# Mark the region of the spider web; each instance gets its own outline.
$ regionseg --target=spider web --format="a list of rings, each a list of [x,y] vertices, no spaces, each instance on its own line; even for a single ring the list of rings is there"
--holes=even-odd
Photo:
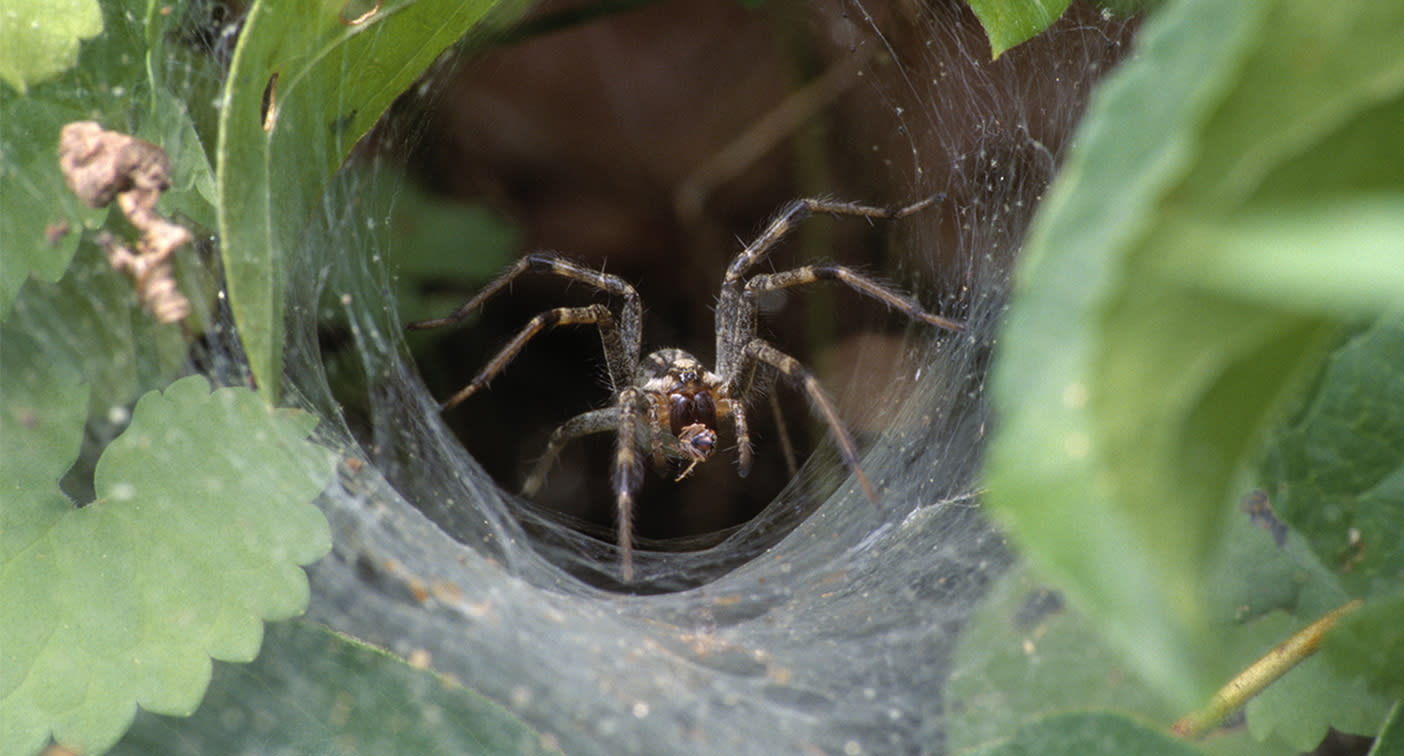
[[[503,704],[569,753],[919,753],[943,751],[943,690],[962,623],[1012,557],[979,508],[978,467],[990,418],[984,400],[984,371],[1008,285],[1009,263],[1094,82],[1124,50],[1126,27],[1080,7],[1040,38],[991,63],[977,27],[955,7],[902,11],[861,1],[814,9],[818,35],[862,58],[851,112],[864,112],[874,178],[900,197],[945,191],[944,215],[892,229],[899,253],[887,275],[970,326],[959,336],[907,327],[893,383],[876,393],[857,379],[830,391],[866,393],[884,431],[860,436],[862,465],[881,494],[876,507],[865,498],[830,447],[822,444],[797,477],[763,512],[706,549],[638,552],[636,585],[625,591],[616,581],[617,551],[611,543],[502,490],[444,425],[436,399],[419,378],[387,294],[395,271],[378,255],[345,255],[341,250],[377,247],[382,219],[354,201],[370,181],[390,181],[389,170],[343,174],[328,191],[323,216],[313,223],[290,287],[288,373],[297,396],[324,418],[325,440],[357,459],[322,503],[335,535],[334,552],[311,569],[311,619],[405,655],[427,651],[434,669]],[[329,385],[331,369],[354,372],[365,388],[364,416],[348,420]],[[326,319],[344,321],[352,356],[330,368],[317,336]],[[389,152],[412,147],[416,134],[389,139]]]

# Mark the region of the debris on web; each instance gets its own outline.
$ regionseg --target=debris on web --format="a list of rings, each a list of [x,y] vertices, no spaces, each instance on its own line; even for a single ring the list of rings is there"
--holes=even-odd
[[[179,290],[173,275],[172,258],[175,250],[191,241],[191,235],[186,229],[163,218],[155,209],[162,192],[170,186],[170,159],[161,147],[122,133],[104,130],[96,121],[81,121],[67,124],[61,132],[59,147],[60,166],[68,186],[85,204],[99,209],[115,201],[141,236],[134,250],[110,232],[101,232],[97,240],[106,252],[112,268],[132,279],[143,308],[161,323],[179,322],[191,313],[190,303]]]

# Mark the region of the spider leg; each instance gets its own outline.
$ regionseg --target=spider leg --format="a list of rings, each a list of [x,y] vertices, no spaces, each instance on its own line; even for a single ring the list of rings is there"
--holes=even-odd
[[[842,423],[832,403],[813,373],[796,359],[782,352],[764,340],[754,338],[743,348],[741,359],[743,366],[756,361],[771,365],[802,386],[829,427],[840,453],[846,464],[853,472],[867,498],[876,505],[877,499],[875,492],[860,465],[855,445]]]
[[[643,393],[633,386],[620,390],[617,406],[618,429],[616,443],[616,454],[612,483],[616,496],[616,518],[617,542],[620,553],[621,578],[626,583],[633,581],[633,545],[632,540],[633,494],[642,483],[643,469],[638,453],[638,438],[639,408],[646,403]]]
[[[538,493],[555,461],[566,444],[576,439],[593,434],[618,429],[618,407],[611,407],[586,412],[576,416],[559,426],[552,434],[543,455],[538,459],[522,486],[521,493],[528,498],[533,497]]]
[[[413,322],[406,325],[407,330],[424,330],[458,323],[523,274],[530,271],[548,273],[581,282],[623,299],[617,321],[612,328],[601,325],[600,331],[611,382],[616,391],[633,382],[637,369],[641,344],[641,304],[636,290],[621,278],[582,265],[553,253],[533,253],[520,258],[466,303],[446,317]],[[460,402],[479,388],[472,384],[446,405],[450,407]],[[562,322],[540,324],[537,329],[562,324]],[[567,308],[581,311],[589,308]],[[520,335],[517,340],[526,340]]]
[[[613,317],[608,308],[600,303],[582,307],[568,307],[558,308],[538,314],[505,346],[482,369],[467,385],[443,404],[443,409],[450,409],[465,400],[484,386],[503,370],[532,337],[546,329],[561,325],[576,324],[596,324],[601,332],[602,339],[607,343],[611,340],[614,329]]]
[[[751,267],[764,259],[775,245],[795,229],[798,223],[811,215],[818,213],[841,217],[863,217],[872,219],[893,220],[902,218],[943,201],[945,196],[942,192],[907,205],[899,207],[884,207],[815,198],[795,200],[784,207],[771,222],[764,232],[734,258],[727,271],[725,281],[729,283],[739,281]]]
[[[735,373],[743,350],[755,336],[756,308],[753,296],[747,285],[747,273],[757,264],[763,261],[777,244],[792,232],[802,220],[817,213],[840,217],[859,217],[871,219],[893,220],[905,217],[943,201],[945,195],[938,193],[908,205],[897,207],[883,207],[814,198],[797,200],[785,206],[768,225],[763,233],[744,248],[731,262],[724,277],[716,310],[717,324],[716,369],[720,375],[729,376]],[[935,318],[913,303],[920,315],[912,315],[928,322]],[[935,324],[950,327],[955,323],[938,317]],[[874,296],[872,292],[850,283],[864,293]],[[872,284],[875,288],[888,292],[885,288]]]
[[[833,264],[815,264],[776,273],[755,275],[746,282],[745,291],[749,296],[768,291],[825,280],[839,281],[860,294],[874,299],[905,314],[910,318],[953,331],[964,330],[964,324],[926,311],[919,302],[845,266]]]
[[[728,400],[728,408],[726,413],[730,418],[733,425],[737,444],[737,476],[744,478],[749,474],[752,464],[752,446],[749,433],[749,426],[743,402],[734,400]]]
[[[773,391],[767,396],[781,449],[788,473],[788,477],[793,478],[798,474],[798,467],[793,444],[790,438],[777,395]]]

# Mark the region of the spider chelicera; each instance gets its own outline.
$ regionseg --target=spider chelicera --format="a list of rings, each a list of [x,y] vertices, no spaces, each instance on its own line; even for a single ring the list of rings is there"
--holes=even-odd
[[[775,273],[748,274],[803,219],[815,213],[886,220],[902,218],[942,201],[941,194],[902,207],[889,208],[820,199],[801,199],[786,205],[762,233],[732,260],[723,279],[715,311],[716,367],[711,371],[689,353],[675,348],[660,349],[641,359],[641,302],[635,289],[621,278],[583,266],[553,253],[535,253],[519,259],[469,301],[444,318],[409,323],[408,329],[429,329],[458,323],[526,271],[549,273],[584,283],[623,300],[618,314],[602,304],[552,309],[535,316],[466,386],[442,405],[451,409],[487,385],[542,330],[566,324],[594,324],[599,330],[614,396],[611,406],[581,413],[556,429],[521,492],[534,496],[566,442],[591,434],[614,431],[617,437],[612,483],[616,498],[616,519],[621,575],[625,583],[633,580],[632,533],[633,496],[643,480],[642,450],[647,450],[660,473],[670,457],[686,465],[678,480],[712,455],[717,441],[718,420],[728,419],[735,433],[739,476],[748,475],[752,454],[747,421],[748,404],[765,391],[776,370],[801,386],[830,430],[840,453],[867,498],[876,502],[876,493],[859,463],[856,448],[821,384],[803,364],[756,335],[757,298],[760,293],[826,280],[836,280],[919,321],[954,331],[963,330],[962,323],[927,312],[917,301],[842,265],[815,264]]]

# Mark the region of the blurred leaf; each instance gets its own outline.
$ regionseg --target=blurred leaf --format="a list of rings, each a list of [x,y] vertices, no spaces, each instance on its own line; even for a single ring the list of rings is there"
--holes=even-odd
[[[396,301],[400,317],[407,321],[441,316],[461,305],[482,282],[491,278],[510,262],[518,243],[517,229],[500,216],[484,207],[432,197],[409,185],[395,197],[390,222],[390,258],[395,273]]]
[[[1130,718],[1113,714],[1090,713],[1054,716],[1025,725],[1005,741],[967,752],[971,756],[1201,756],[1201,752],[1184,742],[1170,737],[1160,730],[1152,729]]]
[[[28,87],[59,74],[74,65],[77,59],[80,42],[101,33],[103,29],[102,15],[97,0],[69,0],[65,2],[40,3],[29,0],[0,0],[0,80],[24,95]]]
[[[7,319],[15,296],[31,274],[43,281],[56,281],[67,267],[78,245],[79,231],[100,226],[108,211],[88,208],[66,187],[58,163],[57,147],[61,126],[75,120],[98,120],[108,128],[129,129],[135,106],[144,92],[145,76],[141,66],[145,53],[143,37],[135,32],[116,4],[108,4],[101,35],[83,44],[77,65],[61,77],[30,88],[25,95],[0,97],[0,206],[0,322]],[[21,0],[18,4],[37,9],[50,6]],[[8,19],[0,28],[11,28]]]
[[[253,392],[229,387],[211,393],[204,377],[179,380],[162,393],[147,394],[134,408],[130,426],[103,453],[96,472],[97,501],[80,509],[71,508],[52,481],[16,490],[7,461],[1,486],[7,493],[0,565],[0,729],[6,736],[0,754],[29,754],[50,734],[78,752],[102,751],[122,735],[138,704],[152,711],[181,715],[194,711],[209,679],[211,658],[246,661],[257,655],[263,620],[291,617],[306,608],[308,587],[300,566],[321,557],[331,546],[326,521],[309,500],[323,487],[331,467],[331,453],[304,440],[317,421],[304,413],[271,412]],[[6,407],[43,406],[42,395],[54,389],[33,378],[48,367],[32,353],[7,354],[5,385]],[[48,427],[45,415],[27,425],[6,412],[3,434],[32,436]],[[69,451],[58,461],[72,462],[72,438],[46,443],[47,451]],[[20,538],[9,535],[11,520],[23,523]]]
[[[1269,530],[1246,516],[1236,515],[1229,520],[1222,548],[1208,578],[1214,589],[1208,600],[1209,621],[1220,628],[1242,624],[1275,611],[1280,611],[1297,618],[1303,624],[1312,621],[1349,601],[1351,596],[1342,586],[1337,576],[1317,559],[1317,555],[1299,533],[1289,530],[1280,544]],[[1239,667],[1250,660],[1239,659]]]
[[[1395,704],[1384,725],[1378,734],[1368,756],[1401,756],[1404,752],[1404,699],[1398,699]]]
[[[992,376],[1002,420],[988,463],[989,501],[1042,571],[1056,578],[1162,693],[1187,707],[1213,690],[1230,655],[1209,625],[1218,588],[1207,577],[1246,467],[1258,456],[1261,437],[1316,368],[1344,321],[1339,313],[1377,313],[1404,295],[1394,288],[1404,247],[1389,210],[1404,192],[1404,152],[1379,150],[1385,112],[1395,112],[1404,90],[1404,58],[1383,51],[1404,34],[1404,4],[1382,3],[1324,7],[1304,0],[1188,0],[1161,7],[1138,36],[1139,55],[1110,76],[1080,127],[1078,146],[1034,222]],[[1325,268],[1307,252],[1353,263],[1335,274],[1329,294],[1297,296]],[[1366,227],[1323,226],[1343,207]],[[1295,228],[1312,244],[1277,246]],[[1315,178],[1326,164],[1349,180]],[[1370,294],[1341,303],[1353,284]],[[1276,291],[1285,280],[1297,290]]]
[[[1059,18],[1070,4],[1070,0],[969,0],[968,3],[983,27],[989,40],[993,58],[1039,34]]]
[[[1025,722],[1072,713],[1113,712],[1166,726],[1180,714],[1128,666],[1126,658],[1100,636],[1096,625],[1067,603],[1057,589],[1034,578],[1026,568],[1019,568],[1000,579],[962,633],[948,690],[947,743],[955,753],[998,741]],[[1276,684],[1285,687],[1259,717],[1255,731],[1240,726],[1221,731],[1199,745],[1217,756],[1291,756],[1305,749],[1286,741],[1271,718],[1297,716],[1301,711],[1285,707],[1298,699],[1333,695],[1333,687],[1311,688],[1320,678],[1290,675]],[[1281,610],[1262,618],[1259,611],[1239,619],[1227,619],[1216,627],[1223,644],[1246,663],[1255,660],[1316,615],[1294,620]],[[1378,699],[1356,695],[1325,703],[1303,720],[1314,723],[1337,722],[1352,727],[1363,715],[1350,707],[1365,700],[1377,709]],[[1257,573],[1244,582],[1275,589],[1276,582]],[[1245,533],[1262,535],[1271,549],[1278,549],[1269,537],[1245,523]],[[1298,586],[1283,586],[1295,598],[1312,593]],[[1276,570],[1290,569],[1279,548]],[[1280,576],[1290,580],[1298,576],[1289,571]]]
[[[1377,731],[1392,701],[1369,692],[1363,678],[1344,676],[1319,656],[1310,656],[1248,702],[1245,711],[1248,729],[1257,740],[1273,735],[1287,742],[1297,752],[1306,752],[1318,748],[1330,728],[1346,733],[1368,735]],[[1280,612],[1255,621],[1265,637],[1286,638],[1316,617],[1291,619]]]
[[[1176,714],[1127,666],[1124,658],[1102,642],[1083,616],[1070,607],[1057,589],[1036,580],[1023,566],[1003,576],[962,632],[948,689],[947,743],[954,753],[999,740],[1025,722],[1067,712],[1107,710],[1136,714],[1151,721],[1170,721]]]
[[[70,507],[58,488],[58,481],[79,453],[87,411],[88,388],[82,385],[80,376],[66,363],[55,360],[32,360],[29,356],[41,352],[32,333],[5,327],[0,334],[0,395],[0,480],[4,480],[5,505],[0,508],[0,554],[18,554],[40,537],[54,519]],[[0,693],[10,688],[9,674],[15,669],[8,661],[12,647],[0,647]],[[41,492],[46,495],[23,499],[20,492]]]
[[[394,99],[412,83],[441,52],[485,17],[495,0],[404,0],[386,3],[370,14],[343,19],[340,6],[312,0],[255,2],[244,21],[224,91],[217,153],[218,225],[231,304],[256,379],[270,401],[275,401],[281,376],[284,268],[326,181]]]
[[[90,241],[83,241],[66,274],[55,284],[31,281],[16,300],[10,320],[6,322],[7,333],[24,333],[40,341],[34,361],[50,361],[73,367],[89,385],[92,411],[100,416],[115,412],[122,414],[140,393],[165,386],[185,364],[188,346],[178,328],[158,324],[139,308],[130,280],[112,270],[103,251]]]
[[[1404,569],[1404,541],[1399,532],[1404,519],[1404,395],[1404,317],[1396,315],[1383,319],[1352,337],[1332,354],[1316,390],[1300,417],[1274,436],[1262,472],[1275,491],[1273,504],[1281,517],[1305,535],[1321,560],[1337,569],[1354,596],[1367,597],[1375,587],[1394,590]]]
[[[1159,273],[1177,284],[1250,300],[1269,307],[1316,311],[1348,319],[1371,316],[1400,301],[1404,286],[1404,265],[1399,264],[1404,247],[1404,193],[1391,193],[1294,204],[1261,203],[1235,216],[1185,219],[1184,225],[1173,230],[1192,252],[1161,260]]]
[[[500,706],[427,670],[417,669],[380,650],[313,625],[289,622],[270,625],[260,656],[250,665],[217,665],[205,700],[192,718],[177,721],[143,714],[112,752],[114,756],[160,753],[169,756],[221,753],[328,753],[445,755],[558,753],[545,745],[545,738]]]
[[[1392,595],[1365,603],[1361,608],[1341,620],[1325,640],[1322,651],[1327,661],[1343,672],[1361,677],[1368,682],[1372,689],[1397,700],[1404,700],[1404,592],[1397,589]]]

